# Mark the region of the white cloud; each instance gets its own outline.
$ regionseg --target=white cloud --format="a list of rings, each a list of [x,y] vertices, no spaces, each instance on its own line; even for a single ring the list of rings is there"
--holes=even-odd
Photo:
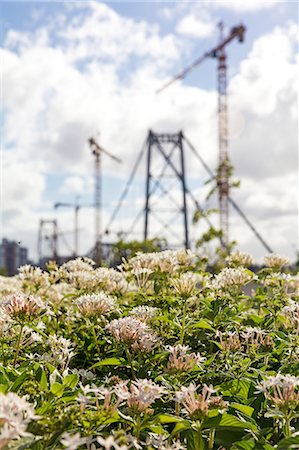
[[[63,193],[81,194],[84,190],[84,181],[82,177],[76,176],[65,177],[63,184],[60,188],[60,192]]]
[[[272,176],[280,177],[287,173],[297,173],[298,167],[298,122],[297,115],[298,93],[298,79],[297,66],[294,56],[294,46],[295,42],[292,24],[286,28],[277,28],[271,33],[261,37],[255,41],[253,48],[246,59],[241,62],[240,71],[230,82],[230,104],[232,111],[237,110],[240,124],[239,136],[232,143],[232,156],[235,163],[237,172],[242,176],[250,176],[254,179],[266,179]],[[289,190],[291,183],[285,180],[285,189]]]
[[[240,71],[233,79],[231,83],[230,90],[231,94],[237,96],[239,108],[244,108],[248,111],[260,116],[266,115],[274,112],[279,100],[288,102],[295,101],[298,91],[298,71],[295,57],[296,35],[294,32],[294,25],[290,25],[289,27],[285,28],[278,27],[270,34],[263,36],[256,40],[251,51],[246,59],[241,62]]]
[[[39,208],[42,204],[42,198],[45,188],[45,176],[28,161],[16,161],[11,151],[8,155],[4,154],[2,160],[2,188],[3,202],[2,209],[13,211],[18,214],[30,205],[30,208]]]
[[[90,3],[83,5],[84,15],[78,4],[67,7],[78,7],[78,14],[68,21],[68,26],[57,26],[56,34],[61,36],[56,46],[52,44],[51,28],[38,40],[29,34],[11,32],[7,41],[8,49],[2,50],[5,121],[4,126],[4,144],[14,156],[14,164],[3,187],[7,217],[7,229],[13,223],[12,232],[16,235],[25,222],[25,232],[35,236],[39,216],[53,216],[53,210],[49,211],[43,201],[45,185],[45,173],[59,173],[66,176],[60,193],[90,191],[92,186],[93,159],[86,141],[99,130],[102,146],[123,159],[121,167],[111,160],[103,157],[102,173],[120,179],[108,188],[117,198],[150,128],[157,132],[175,132],[182,129],[209,165],[214,169],[217,159],[217,95],[215,91],[208,91],[178,83],[159,96],[153,94],[172,70],[172,64],[182,55],[181,38],[172,34],[163,36],[157,27],[122,17],[105,5]],[[266,219],[276,214],[284,217],[273,232],[273,241],[281,242],[278,235],[287,231],[292,240],[294,235],[294,203],[281,192],[293,192],[297,167],[296,155],[298,150],[296,120],[296,64],[293,58],[294,26],[277,29],[256,40],[250,53],[241,65],[239,74],[231,79],[229,101],[234,139],[231,143],[231,153],[237,176],[245,180],[240,189],[240,201],[253,222],[257,222],[268,235],[271,222]],[[186,162],[188,178],[196,179],[201,193],[203,182],[208,178],[198,162],[189,154]],[[93,215],[82,210],[82,223],[87,232],[82,233],[82,249],[91,247],[92,240]],[[250,233],[242,232],[237,224],[234,230],[244,246],[251,241]],[[66,229],[72,217],[71,211],[59,212],[61,227]],[[21,181],[24,188],[18,197],[18,189],[11,179]],[[107,223],[110,210],[106,209],[103,223]],[[144,162],[139,174],[142,180],[145,175]],[[277,198],[284,208],[274,209]],[[286,217],[293,226],[287,228]],[[253,244],[254,251],[259,252],[257,245]],[[269,188],[268,179],[274,180]],[[275,183],[281,191],[274,190]],[[253,190],[257,182],[259,190]],[[33,213],[33,207],[39,210]]]
[[[184,17],[180,20],[176,27],[176,31],[181,34],[193,37],[202,38],[210,37],[214,33],[215,29],[215,23],[210,20],[198,17],[191,13]]]
[[[215,7],[220,8],[226,9],[238,12],[254,12],[279,6],[279,5],[284,3],[279,0],[229,0],[231,1],[223,0],[211,0],[211,2]]]

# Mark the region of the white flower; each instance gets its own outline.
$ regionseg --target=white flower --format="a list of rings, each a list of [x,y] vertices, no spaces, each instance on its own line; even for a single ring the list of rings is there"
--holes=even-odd
[[[68,450],[75,450],[80,446],[86,443],[86,438],[81,438],[80,433],[76,433],[72,435],[67,432],[64,432],[60,441],[67,449]]]
[[[115,319],[105,328],[113,335],[116,340],[124,343],[131,346],[132,349],[136,351],[138,350],[143,351],[151,351],[157,344],[157,338],[152,332],[148,326],[143,322],[133,317],[128,316],[120,319]]]
[[[130,312],[129,314],[137,318],[138,320],[143,321],[147,321],[153,318],[157,315],[158,310],[157,308],[144,305],[140,306],[138,306],[133,308]]]
[[[116,450],[126,450],[129,448],[125,445],[121,445],[121,446],[115,441],[114,437],[110,435],[106,438],[105,438],[98,436],[96,440],[105,450],[110,450],[113,448]]]
[[[95,264],[95,262],[89,258],[85,257],[82,258],[80,257],[75,259],[67,262],[62,265],[61,268],[66,270],[69,272],[89,271],[93,271],[93,267]]]
[[[75,302],[75,304],[78,308],[81,314],[86,316],[105,315],[110,313],[116,309],[116,302],[115,298],[108,296],[105,292],[101,292],[96,294],[88,294],[80,296]]]
[[[187,346],[183,346],[179,344],[175,346],[166,346],[166,348],[170,353],[169,362],[168,360],[167,370],[170,372],[186,372],[190,371],[197,365],[201,362],[205,360],[205,358],[202,358],[199,353],[186,353],[191,349]]]
[[[243,286],[251,281],[255,278],[253,274],[247,270],[242,267],[237,268],[224,268],[219,274],[215,276],[211,284],[211,286],[217,289],[221,289],[230,287],[239,286]]]
[[[73,348],[73,343],[68,339],[62,337],[58,337],[54,334],[49,336],[47,342],[49,346],[52,353],[52,360],[53,358],[52,364],[57,365],[57,362],[61,366],[62,370],[66,369],[71,359],[74,355]]]
[[[4,299],[0,304],[0,308],[2,311],[13,319],[18,321],[31,320],[39,316],[43,312],[47,309],[47,305],[41,300],[41,298],[30,295],[26,295],[22,293],[17,294],[13,294],[6,297]]]
[[[182,274],[177,278],[173,278],[171,279],[171,283],[175,290],[178,294],[184,297],[191,297],[195,290],[197,282],[199,281],[198,275],[194,273],[190,272],[187,272]]]
[[[267,267],[280,269],[282,267],[290,264],[290,263],[289,259],[283,256],[276,254],[275,255],[274,253],[264,257],[265,262]]]
[[[34,286],[38,288],[47,288],[50,284],[49,279],[49,275],[47,272],[43,272],[39,267],[35,267],[30,265],[26,265],[22,266],[18,269],[19,273],[17,277],[18,279],[22,281],[23,285],[30,285]]]
[[[112,268],[108,268],[100,267],[95,270],[95,274],[97,281],[97,283],[105,292],[110,293],[116,292],[123,293],[127,292],[128,288],[128,284],[123,273],[116,270]]]
[[[279,410],[285,411],[289,406],[293,407],[299,405],[299,393],[297,389],[299,385],[299,377],[294,376],[287,374],[277,374],[277,375],[269,377],[261,382],[257,387],[256,393],[263,392],[265,397],[269,399]]]
[[[4,448],[9,441],[27,435],[26,430],[29,423],[33,420],[39,418],[35,415],[33,406],[23,397],[19,397],[17,394],[9,392],[7,395],[0,393],[0,422],[1,426],[0,431],[0,447]]]
[[[130,409],[137,410],[140,412],[146,411],[151,404],[157,399],[160,398],[165,391],[165,389],[152,381],[147,379],[139,379],[132,382],[129,388],[127,387],[128,382],[121,382],[114,386],[114,391],[120,400],[126,400],[127,404]]]
[[[249,254],[241,252],[238,250],[234,252],[233,252],[225,259],[226,261],[229,265],[240,266],[248,267],[249,266],[253,263],[253,259],[252,258]]]
[[[126,270],[131,270],[143,268],[149,269],[155,271],[159,270],[163,272],[167,272],[170,274],[176,274],[181,267],[194,267],[196,260],[196,255],[189,250],[165,250],[165,251],[149,253],[137,253],[128,263],[124,263],[123,268]]]

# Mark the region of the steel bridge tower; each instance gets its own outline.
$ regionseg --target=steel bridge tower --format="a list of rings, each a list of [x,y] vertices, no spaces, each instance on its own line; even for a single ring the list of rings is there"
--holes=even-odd
[[[146,179],[146,196],[144,212],[144,239],[147,240],[150,235],[149,228],[150,230],[151,217],[162,224],[163,230],[167,229],[175,235],[173,228],[176,222],[168,217],[166,224],[160,219],[161,213],[166,213],[175,212],[175,216],[182,216],[184,241],[180,243],[187,249],[189,246],[189,236],[188,227],[187,204],[186,197],[187,191],[185,179],[185,165],[184,156],[183,135],[182,131],[172,134],[165,133],[157,134],[150,130],[147,138]],[[157,199],[159,193],[159,198],[167,201],[167,209],[164,202],[162,209],[157,207]],[[171,191],[179,187],[181,191],[180,200]],[[175,181],[169,184],[170,179]]]
[[[54,261],[58,262],[58,252],[57,248],[58,246],[57,241],[58,243],[58,228],[56,219],[40,219],[38,235],[38,255],[40,263],[45,256],[49,257],[50,256]],[[43,252],[44,248],[43,247],[44,242],[47,242],[50,248],[51,255],[44,255]]]

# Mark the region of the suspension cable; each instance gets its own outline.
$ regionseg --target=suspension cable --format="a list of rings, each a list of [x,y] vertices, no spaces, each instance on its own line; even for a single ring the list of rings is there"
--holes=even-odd
[[[113,211],[108,223],[105,229],[105,233],[107,234],[109,233],[109,229],[111,226],[119,211],[122,206],[124,200],[132,183],[137,170],[145,150],[145,147],[147,140],[146,140],[143,145],[140,152],[134,165],[131,173],[123,191],[115,208]]]
[[[253,232],[257,238],[265,248],[268,252],[273,253],[273,251],[269,245],[268,245],[254,226],[249,220],[245,214],[240,208],[234,200],[229,196],[228,195],[228,200],[229,202],[246,223]],[[188,139],[183,135],[183,138],[189,146],[189,147],[194,154],[199,160],[208,173],[211,175],[212,179],[215,179],[216,177],[214,173],[210,168],[205,162]]]

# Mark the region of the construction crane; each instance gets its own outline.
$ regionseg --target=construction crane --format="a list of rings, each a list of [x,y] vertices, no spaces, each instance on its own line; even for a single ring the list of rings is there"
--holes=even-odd
[[[192,70],[199,65],[205,60],[210,57],[217,58],[218,62],[218,117],[219,161],[217,177],[218,195],[220,218],[220,228],[222,232],[221,246],[226,249],[229,241],[228,219],[229,215],[228,201],[229,195],[229,177],[230,165],[228,151],[228,128],[227,105],[227,65],[225,47],[236,38],[240,42],[244,42],[245,27],[241,25],[231,28],[229,35],[224,38],[223,33],[223,24],[221,21],[219,24],[220,35],[219,44],[211,50],[205,53],[188,66],[159,89],[157,93],[161,92],[177,80],[182,79]]]
[[[73,256],[75,257],[79,255],[79,236],[78,219],[80,206],[78,203],[78,195],[75,199],[75,203],[74,204],[70,203],[58,202],[54,204],[54,208],[56,209],[60,207],[69,207],[74,208],[74,249]]]
[[[95,156],[95,170],[94,174],[95,178],[95,192],[94,196],[95,218],[95,247],[94,251],[96,264],[99,265],[102,258],[102,253],[101,230],[101,163],[101,154],[103,153],[107,155],[112,159],[118,162],[123,162],[119,158],[113,155],[102,147],[98,143],[92,136],[88,141],[93,155]]]
[[[58,262],[58,253],[57,246],[58,230],[57,219],[40,219],[38,235],[38,252],[39,262],[43,261],[42,260],[43,254],[42,252],[43,250],[42,246],[43,240],[47,240],[50,246],[52,255],[51,256],[54,261]],[[50,229],[50,234],[49,232]]]

